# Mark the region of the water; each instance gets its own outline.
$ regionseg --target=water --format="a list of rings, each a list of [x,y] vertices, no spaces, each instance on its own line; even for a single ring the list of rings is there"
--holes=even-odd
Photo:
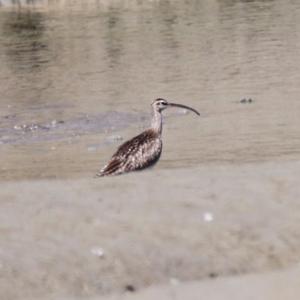
[[[201,118],[174,110],[168,112],[164,129],[164,151],[158,169],[183,168],[210,163],[237,163],[272,160],[290,160],[299,159],[300,141],[299,137],[300,41],[300,3],[291,0],[265,1],[211,1],[117,1],[31,1],[26,5],[24,0],[17,5],[10,5],[10,1],[1,1],[0,14],[0,97],[1,101],[0,122],[1,179],[11,179],[91,176],[108,159],[119,143],[144,129],[148,125],[151,101],[158,96],[192,106],[201,112]],[[242,98],[253,99],[252,103],[240,103]]]

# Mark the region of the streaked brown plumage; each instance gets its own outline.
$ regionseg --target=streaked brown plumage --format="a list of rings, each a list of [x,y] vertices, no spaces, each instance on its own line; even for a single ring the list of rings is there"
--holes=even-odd
[[[152,104],[153,114],[151,127],[120,146],[109,161],[101,170],[97,175],[99,177],[111,175],[116,175],[132,171],[140,170],[154,165],[159,159],[161,154],[162,148],[161,131],[162,133],[162,118],[161,111],[170,106],[174,106],[188,109],[200,115],[196,110],[187,106],[168,102],[161,98],[157,98]]]

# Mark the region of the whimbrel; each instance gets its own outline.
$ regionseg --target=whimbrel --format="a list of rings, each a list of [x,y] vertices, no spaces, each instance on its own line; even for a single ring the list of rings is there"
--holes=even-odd
[[[132,171],[140,170],[152,166],[159,160],[162,150],[162,141],[161,137],[162,129],[162,111],[168,107],[178,107],[190,110],[199,115],[200,115],[198,111],[190,107],[180,104],[171,103],[164,99],[158,98],[152,102],[152,116],[151,127],[140,134],[122,144],[106,165],[95,175],[99,177],[111,175],[116,175]]]

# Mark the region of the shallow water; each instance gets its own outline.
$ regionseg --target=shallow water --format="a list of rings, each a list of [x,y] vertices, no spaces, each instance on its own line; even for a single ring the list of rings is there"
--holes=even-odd
[[[291,0],[273,1],[193,1],[60,1],[56,3],[39,1],[34,4],[11,6],[7,0],[0,9],[0,96],[1,102],[0,123],[1,179],[11,179],[90,176],[105,162],[121,141],[135,135],[148,125],[151,101],[158,96],[197,108],[201,113],[201,118],[173,110],[168,111],[164,131],[164,152],[157,168],[174,168],[211,163],[233,163],[285,159],[299,159],[300,141],[299,137],[300,43],[300,3]],[[240,103],[243,98],[254,100],[250,103]]]

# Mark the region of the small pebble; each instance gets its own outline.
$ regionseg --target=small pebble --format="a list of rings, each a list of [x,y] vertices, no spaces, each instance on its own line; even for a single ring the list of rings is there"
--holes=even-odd
[[[215,278],[219,275],[218,274],[214,272],[210,272],[212,273],[209,273],[209,277],[211,278]]]
[[[16,130],[21,130],[23,128],[21,126],[17,125],[15,125],[14,128]]]
[[[203,220],[206,222],[211,222],[215,219],[214,218],[213,214],[209,212],[205,212],[203,215]]]
[[[99,247],[94,247],[90,250],[92,254],[96,256],[101,258],[104,257],[104,252],[103,248]]]
[[[12,119],[16,117],[16,114],[11,114],[13,115],[5,115],[4,118],[7,119]]]
[[[125,290],[129,292],[135,292],[135,290],[136,290],[134,286],[130,284],[129,284],[125,286]]]
[[[240,103],[252,103],[253,102],[252,98],[247,98],[249,99],[244,98],[240,100]]]

